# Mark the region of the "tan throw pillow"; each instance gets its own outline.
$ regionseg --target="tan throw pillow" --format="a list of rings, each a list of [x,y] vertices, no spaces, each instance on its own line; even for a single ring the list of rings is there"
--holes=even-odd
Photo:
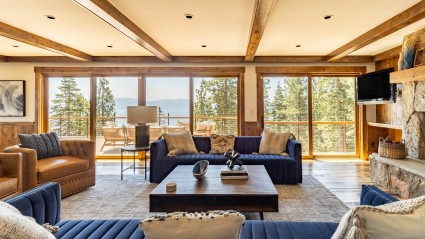
[[[233,135],[223,135],[213,134],[210,136],[211,142],[211,149],[210,154],[223,154],[229,151],[233,150],[235,141],[235,136]]]
[[[239,239],[239,235],[242,224],[243,225],[245,218],[242,214],[234,211],[208,211],[210,212],[196,213],[192,213],[178,212],[165,215],[160,215],[148,218],[140,222],[139,227],[149,239],[162,239],[166,238],[177,239],[186,239],[190,238],[203,239]]]
[[[167,156],[172,157],[177,155],[188,154],[196,154],[198,153],[194,142],[189,130],[184,132],[178,133],[164,133],[163,136],[167,144],[168,150],[169,151]]]
[[[370,206],[359,206],[352,209],[345,214],[331,239],[358,239],[369,238],[377,239],[400,238],[424,238],[425,232],[424,221],[425,223],[425,196],[417,198],[391,203],[376,207]]]
[[[10,205],[4,202],[0,201],[0,238],[17,239],[23,239],[21,238],[30,239],[54,239],[55,237],[48,231],[34,221],[22,215],[17,209]]]
[[[265,129],[263,132],[262,137],[260,142],[259,153],[262,154],[270,154],[281,155],[285,153],[286,148],[289,137],[290,139],[291,133],[289,132],[276,132]]]

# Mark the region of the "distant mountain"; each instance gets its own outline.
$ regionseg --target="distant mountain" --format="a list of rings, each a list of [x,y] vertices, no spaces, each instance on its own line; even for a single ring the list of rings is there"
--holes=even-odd
[[[147,105],[153,105],[160,106],[162,111],[164,112],[164,114],[170,113],[170,115],[175,116],[189,116],[189,99],[160,99],[162,100],[148,101],[147,100]],[[127,112],[126,111],[127,106],[136,106],[138,102],[139,101],[135,98],[116,98],[115,101],[115,107],[117,114],[118,115],[122,115],[119,113],[123,112]]]

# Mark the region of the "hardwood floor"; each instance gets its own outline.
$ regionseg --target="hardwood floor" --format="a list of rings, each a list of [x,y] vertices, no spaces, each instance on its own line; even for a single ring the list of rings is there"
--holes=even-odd
[[[312,175],[317,179],[343,202],[350,207],[358,205],[362,184],[371,184],[370,179],[370,172],[369,161],[366,161],[358,159],[335,159],[320,158],[312,160],[303,160],[303,175]],[[97,160],[97,167],[96,165],[97,174],[116,174],[119,181],[120,169],[120,160],[113,159],[109,160],[105,159],[106,160]],[[144,179],[144,171],[140,169],[136,169],[136,174],[141,174],[141,179]],[[143,161],[135,160],[138,167],[143,167]],[[133,174],[133,170],[128,170],[124,172],[124,177],[127,175]],[[125,160],[125,167],[132,164],[132,160]]]

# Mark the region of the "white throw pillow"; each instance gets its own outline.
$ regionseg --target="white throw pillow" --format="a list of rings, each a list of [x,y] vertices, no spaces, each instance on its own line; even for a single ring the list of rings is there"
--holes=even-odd
[[[55,237],[48,231],[34,221],[22,215],[17,209],[10,205],[4,202],[0,201],[0,238],[17,239],[54,239]]]
[[[287,156],[286,152],[285,154],[287,143],[292,133],[288,132],[276,132],[265,129],[264,129],[260,143],[259,149],[259,153],[262,154],[269,154],[282,155]]]
[[[332,238],[333,239],[362,239],[366,238],[373,239],[386,239],[390,238],[405,239],[412,239],[425,238],[425,196],[396,202],[375,207],[371,206],[359,206],[352,209],[345,214]]]
[[[166,238],[175,239],[218,239],[239,239],[240,230],[244,222],[245,218],[243,215],[235,211],[211,211],[207,212],[190,213],[180,212],[172,213],[165,215],[160,215],[145,219],[139,223],[139,227],[149,239],[162,239]]]

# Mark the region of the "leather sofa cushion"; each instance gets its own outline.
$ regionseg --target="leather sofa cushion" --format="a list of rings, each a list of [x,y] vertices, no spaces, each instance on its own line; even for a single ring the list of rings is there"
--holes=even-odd
[[[2,198],[17,192],[18,190],[18,179],[16,178],[0,178],[0,198]]]
[[[50,181],[54,181],[56,179],[77,173],[89,170],[89,162],[90,161],[74,157],[66,156],[57,156],[59,157],[54,157],[38,160],[37,164],[38,172],[37,171],[38,177],[38,183],[41,183]]]

